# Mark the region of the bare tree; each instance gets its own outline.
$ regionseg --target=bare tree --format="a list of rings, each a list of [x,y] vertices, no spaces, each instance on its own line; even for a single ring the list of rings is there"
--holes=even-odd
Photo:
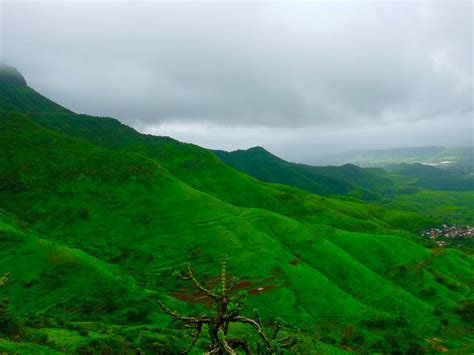
[[[254,318],[247,317],[240,314],[242,310],[244,302],[244,293],[239,293],[235,295],[230,295],[233,285],[227,286],[226,265],[226,259],[222,257],[220,280],[214,289],[209,289],[197,280],[190,266],[186,265],[183,270],[175,273],[177,278],[191,282],[194,287],[205,294],[206,298],[214,305],[215,310],[214,314],[207,316],[185,316],[169,309],[160,300],[158,302],[163,311],[175,319],[184,322],[187,327],[194,328],[192,342],[184,353],[189,353],[198,339],[205,324],[207,326],[211,343],[209,345],[209,350],[208,354],[236,354],[236,349],[241,348],[247,354],[251,354],[251,349],[247,340],[239,338],[232,338],[228,336],[229,325],[232,323],[240,323],[250,325],[256,332],[263,343],[263,347],[259,343],[259,350],[271,354],[283,348],[290,348],[296,344],[296,339],[294,334],[277,339],[277,336],[281,328],[281,322],[277,322],[273,327],[271,334],[267,336],[257,311],[254,311]]]

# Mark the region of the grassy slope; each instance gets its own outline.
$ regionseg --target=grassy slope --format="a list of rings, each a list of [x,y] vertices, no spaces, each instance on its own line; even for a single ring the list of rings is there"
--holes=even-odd
[[[74,114],[48,100],[29,88],[16,90],[10,86],[0,86],[4,100],[15,106],[16,111],[29,113],[34,112],[31,116],[35,121],[48,128],[61,131],[111,149],[137,153],[155,160],[177,178],[195,188],[234,205],[266,209],[295,218],[318,223],[331,223],[343,228],[358,230],[380,230],[380,221],[372,222],[374,218],[381,218],[391,223],[395,220],[397,224],[392,226],[416,230],[434,222],[413,213],[389,210],[381,211],[381,207],[338,201],[317,196],[283,185],[273,185],[265,184],[228,166],[207,150],[191,144],[182,143],[167,137],[159,137],[141,134],[113,119]]]
[[[63,318],[71,317],[84,320],[90,317],[99,317],[104,314],[109,315],[112,305],[110,301],[116,302],[116,309],[125,307],[127,302],[136,301],[140,293],[132,278],[125,276],[118,267],[108,264],[77,249],[68,248],[61,244],[43,238],[35,232],[27,227],[25,223],[0,210],[0,233],[1,237],[0,262],[0,269],[13,273],[4,294],[9,297],[11,303],[9,309],[19,314],[48,314]],[[90,314],[85,313],[86,308],[90,310]],[[29,298],[24,298],[27,293]]]
[[[137,285],[133,277],[127,275],[119,266],[104,262],[78,249],[68,247],[34,231],[26,223],[0,209],[0,270],[7,270],[11,272],[11,276],[1,295],[9,299],[8,311],[16,316],[22,324],[21,342],[0,338],[0,351],[44,354],[69,353],[94,342],[103,350],[110,344],[114,343],[125,351],[132,349],[126,334],[131,333],[138,338],[147,330],[142,323],[158,324],[163,327],[170,323],[169,318],[156,309],[156,292],[145,289]],[[171,337],[170,343],[178,346],[180,339],[174,335],[172,331],[167,331],[167,337]],[[163,337],[159,332],[154,332],[152,339],[156,341]]]
[[[455,223],[465,225],[474,225],[473,206],[474,178],[453,170],[444,170],[430,166],[418,164],[403,164],[391,166],[389,170],[390,174],[380,169],[360,168],[350,165],[346,165],[339,167],[315,167],[287,162],[273,155],[262,148],[257,147],[251,149],[232,152],[217,151],[216,153],[223,161],[240,170],[265,181],[284,183],[314,192],[318,190],[324,194],[348,193],[353,196],[373,198],[377,196],[383,205],[399,211],[415,211],[432,220],[432,223]],[[399,225],[407,226],[406,222],[393,212],[383,220],[394,226]],[[447,154],[448,148],[442,151]],[[451,148],[456,151],[464,150]],[[327,180],[320,179],[327,176]],[[373,193],[366,193],[369,189]],[[411,189],[411,193],[406,193]]]
[[[426,336],[443,335],[442,327],[432,314],[433,306],[443,306],[451,323],[460,323],[459,318],[451,312],[456,301],[465,298],[471,261],[455,251],[449,251],[446,256],[436,257],[436,272],[460,286],[453,290],[436,282],[430,272],[422,270],[415,276],[396,276],[400,264],[410,267],[430,258],[432,251],[400,236],[353,233],[341,229],[367,231],[373,233],[391,230],[376,214],[384,215],[386,210],[364,210],[365,206],[330,200],[284,186],[264,184],[220,164],[203,166],[195,153],[202,154],[206,163],[215,158],[194,146],[175,144],[160,146],[161,160],[145,145],[139,154],[117,152],[43,128],[23,115],[3,112],[0,129],[2,155],[0,165],[2,180],[1,206],[23,219],[39,233],[81,255],[99,269],[120,270],[119,274],[123,279],[132,274],[138,283],[126,288],[138,288],[146,294],[155,289],[161,296],[180,287],[168,273],[182,261],[192,261],[201,274],[214,275],[218,255],[226,251],[230,254],[229,269],[232,274],[248,276],[253,282],[274,276],[261,284],[266,291],[251,296],[248,307],[258,306],[266,318],[280,315],[291,323],[311,327],[319,319],[325,334],[356,325],[366,334],[366,343],[357,346],[368,347],[378,338],[395,328],[394,324],[368,332],[364,322],[377,316],[395,319],[401,309],[410,323],[408,330],[421,331],[421,324],[427,322]],[[263,200],[229,204],[234,199],[239,200],[239,190],[227,192],[228,184],[240,183],[251,190],[246,197],[255,199],[253,191]],[[25,307],[15,309],[18,314],[27,312],[33,300],[18,291],[12,301]],[[17,284],[29,280],[18,265],[5,259],[5,268],[18,275]],[[116,309],[105,309],[107,322],[119,322],[123,304]],[[38,253],[27,264],[44,263],[45,249],[29,247]],[[60,287],[61,297],[77,294],[78,290],[68,283]],[[420,295],[420,290],[431,286],[439,290],[433,300]],[[40,283],[37,291],[48,302],[51,287]],[[85,277],[80,290],[90,288],[91,293],[101,291]],[[157,315],[157,307],[145,302],[143,306]],[[8,244],[1,246],[7,256],[12,253],[12,246]],[[181,180],[191,180],[197,176],[194,188]],[[43,306],[55,317],[53,296],[50,308]],[[163,322],[158,315],[146,322]],[[368,258],[366,250],[380,257]],[[320,225],[316,223],[331,224],[343,229]],[[190,168],[189,163],[196,163],[197,169]],[[131,151],[138,151],[135,141]],[[193,154],[180,153],[189,149]],[[84,116],[72,116],[78,120]],[[143,296],[137,291],[137,299]]]
[[[444,223],[455,223],[461,225],[474,225],[474,192],[442,191],[436,191],[422,190],[415,194],[399,196],[386,205],[391,208],[417,211],[427,216],[433,216],[440,219]]]
[[[392,172],[415,180],[418,185],[429,190],[440,191],[474,191],[474,176],[470,175],[470,170],[465,171],[453,168],[449,169],[443,169],[436,167],[421,164],[417,163],[413,164],[407,164],[403,163],[398,165],[388,167],[386,168]]]

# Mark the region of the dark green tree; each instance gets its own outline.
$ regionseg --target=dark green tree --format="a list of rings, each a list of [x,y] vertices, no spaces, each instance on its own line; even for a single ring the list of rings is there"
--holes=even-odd
[[[262,342],[256,345],[260,352],[271,354],[285,348],[290,348],[296,344],[296,338],[294,334],[276,339],[281,328],[281,321],[274,324],[270,336],[266,333],[262,324],[261,320],[257,311],[254,311],[254,318],[241,315],[245,299],[245,294],[241,292],[231,295],[232,288],[235,283],[235,278],[231,285],[227,285],[226,264],[225,258],[222,258],[220,281],[213,289],[209,289],[197,280],[190,266],[186,265],[183,270],[175,273],[177,278],[191,282],[194,287],[205,294],[206,297],[214,307],[214,311],[211,315],[195,316],[184,316],[175,311],[171,310],[160,301],[158,303],[165,313],[175,319],[183,322],[187,327],[194,328],[192,342],[184,353],[189,353],[198,339],[204,326],[207,326],[210,339],[209,350],[209,354],[236,354],[236,349],[240,348],[247,354],[251,354],[251,347],[247,340],[242,338],[233,338],[228,336],[229,325],[233,323],[241,323],[251,326],[255,331]]]

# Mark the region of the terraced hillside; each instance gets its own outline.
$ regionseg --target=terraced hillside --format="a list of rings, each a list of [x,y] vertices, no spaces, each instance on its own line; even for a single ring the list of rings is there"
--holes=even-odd
[[[259,307],[263,319],[270,321],[283,317],[289,328],[297,327],[300,340],[295,351],[302,353],[370,350],[394,351],[456,349],[466,352],[473,340],[468,330],[473,318],[461,317],[460,313],[471,306],[472,257],[459,250],[437,248],[421,241],[410,232],[435,220],[416,211],[404,212],[371,204],[351,202],[319,196],[290,186],[265,183],[233,169],[205,149],[166,138],[142,135],[115,120],[75,114],[51,102],[23,84],[2,83],[0,87],[1,100],[0,125],[0,269],[11,273],[11,279],[0,291],[9,298],[8,319],[3,324],[18,325],[0,329],[0,350],[12,351],[61,352],[115,350],[151,353],[183,350],[189,344],[183,329],[164,314],[156,302],[159,298],[184,313],[200,313],[204,306],[170,274],[184,262],[191,262],[200,276],[212,281],[217,274],[220,254],[228,254],[228,274],[242,277],[239,289],[248,290],[247,312]],[[204,351],[205,339],[198,343],[196,354]],[[246,330],[238,327],[230,330],[238,335]]]

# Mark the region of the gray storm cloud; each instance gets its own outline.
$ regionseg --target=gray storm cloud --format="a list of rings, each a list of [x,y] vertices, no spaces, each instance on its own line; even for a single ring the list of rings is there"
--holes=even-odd
[[[312,137],[320,142],[332,135],[336,141],[327,143],[326,150],[337,143],[341,132],[353,133],[352,141],[371,140],[378,146],[384,142],[378,136],[399,131],[399,145],[417,145],[421,142],[412,137],[415,129],[432,136],[431,144],[466,144],[472,141],[472,2],[304,2],[300,3],[270,2],[219,3],[215,2],[189,3],[152,2],[144,3],[97,3],[21,2],[4,1],[2,6],[1,49],[3,61],[20,68],[32,86],[53,99],[79,112],[116,117],[127,123],[147,132],[176,134],[180,138],[216,148],[238,148],[238,138],[233,146],[226,146],[227,137],[241,132],[244,143],[251,129],[254,140],[243,145],[257,144],[273,133],[277,150],[285,154],[285,148],[305,140],[310,146]],[[219,134],[222,139],[215,139],[211,134]],[[444,127],[452,127],[450,135]]]

